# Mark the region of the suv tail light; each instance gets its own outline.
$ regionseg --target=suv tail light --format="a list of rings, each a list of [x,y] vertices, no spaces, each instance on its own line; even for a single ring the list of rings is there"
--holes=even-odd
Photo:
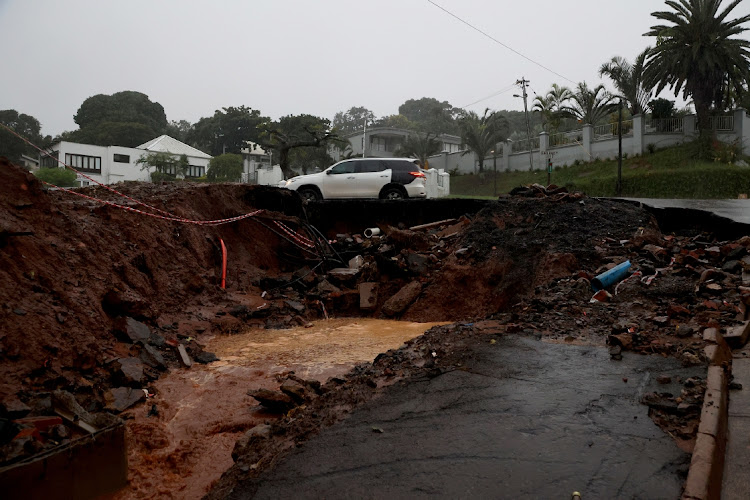
[[[426,178],[425,174],[419,171],[410,171],[409,174],[417,178]]]

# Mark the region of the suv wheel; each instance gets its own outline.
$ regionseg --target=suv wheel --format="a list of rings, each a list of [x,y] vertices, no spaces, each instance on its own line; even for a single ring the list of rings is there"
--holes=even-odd
[[[401,189],[394,187],[386,189],[382,193],[381,198],[387,200],[399,200],[407,198],[405,194]]]
[[[313,188],[302,188],[297,191],[301,198],[305,201],[320,201],[322,198],[318,191]]]

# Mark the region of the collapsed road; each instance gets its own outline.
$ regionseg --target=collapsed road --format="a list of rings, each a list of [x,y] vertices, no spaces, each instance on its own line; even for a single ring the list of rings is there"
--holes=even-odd
[[[592,199],[562,190],[522,189],[493,203],[470,200],[323,203],[304,206],[292,192],[243,185],[141,184],[118,186],[129,198],[96,187],[77,190],[84,198],[60,191],[44,191],[31,175],[0,161],[0,271],[3,331],[0,335],[0,415],[2,426],[0,481],[22,477],[43,485],[46,479],[31,468],[57,450],[115,426],[110,419],[129,411],[149,412],[156,381],[165,371],[188,370],[192,362],[217,363],[217,355],[204,349],[211,336],[308,325],[332,317],[367,317],[450,323],[328,381],[307,380],[292,374],[277,379],[272,387],[241,387],[277,415],[261,427],[250,419],[229,429],[242,437],[231,453],[235,463],[213,487],[211,498],[250,494],[266,479],[270,485],[294,469],[294,450],[322,431],[320,440],[329,439],[326,429],[355,412],[348,426],[361,422],[370,407],[412,387],[435,387],[488,363],[514,363],[515,355],[495,359],[489,353],[520,348],[527,338],[572,349],[587,349],[598,373],[620,374],[621,390],[597,389],[613,395],[602,406],[605,412],[641,412],[638,420],[661,427],[659,438],[647,427],[638,427],[663,453],[651,457],[648,446],[642,449],[678,495],[695,440],[705,384],[704,328],[730,329],[744,321],[750,294],[746,281],[750,239],[720,225],[661,224],[643,208],[616,201]],[[644,361],[657,379],[657,388],[619,366],[640,355],[654,355],[698,372],[678,375],[674,366]],[[592,300],[591,280],[596,275],[629,260],[635,274]],[[89,485],[88,493],[102,493],[123,487],[121,456],[112,457],[110,483]],[[152,484],[141,494],[166,498],[183,498],[180,493]],[[612,426],[617,419],[605,419],[578,430],[597,434],[599,426]],[[535,470],[517,473],[524,482],[538,482],[544,475]],[[604,482],[592,483],[603,496],[617,496]],[[231,219],[242,214],[254,214],[219,226],[204,222]],[[555,371],[559,388],[576,384]],[[553,439],[539,448],[560,456]],[[367,228],[379,228],[380,234],[369,239],[361,236]],[[501,402],[506,387],[487,387]],[[368,433],[386,435],[389,429],[376,424]],[[222,247],[227,250],[226,278],[222,272]],[[508,370],[535,371],[533,362]],[[179,475],[182,459],[177,453],[173,467]],[[69,480],[79,485],[88,479],[84,474]],[[433,406],[435,416],[451,414]],[[517,377],[533,380],[532,372]],[[547,349],[534,348],[542,358]]]

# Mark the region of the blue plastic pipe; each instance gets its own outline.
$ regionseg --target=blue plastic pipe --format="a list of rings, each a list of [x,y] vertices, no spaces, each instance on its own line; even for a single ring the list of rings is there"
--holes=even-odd
[[[591,282],[593,290],[597,292],[619,282],[627,276],[632,263],[628,260],[605,272],[595,277]]]

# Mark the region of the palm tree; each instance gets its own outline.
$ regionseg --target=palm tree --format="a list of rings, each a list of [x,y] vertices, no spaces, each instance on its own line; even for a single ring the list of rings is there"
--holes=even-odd
[[[608,93],[603,85],[599,85],[592,89],[583,81],[577,87],[571,98],[572,104],[563,106],[560,111],[565,114],[576,119],[581,123],[594,125],[603,120],[616,109],[616,104],[613,103],[613,96]]]
[[[465,112],[459,119],[462,141],[467,149],[463,154],[474,153],[479,161],[479,172],[483,172],[484,160],[497,146],[497,144],[505,140],[507,136],[509,127],[507,119],[496,112],[490,112],[487,108],[481,117],[476,113],[471,111]]]
[[[652,96],[651,90],[645,86],[643,82],[645,62],[652,48],[648,47],[639,54],[633,64],[629,63],[626,59],[618,56],[614,57],[608,62],[602,65],[599,71],[600,76],[608,76],[613,82],[620,96],[627,101],[632,115],[643,114],[646,110],[649,102]]]
[[[394,154],[396,156],[414,158],[420,160],[422,166],[426,166],[428,158],[441,152],[443,147],[441,142],[437,138],[435,134],[425,133],[413,133],[408,136]]]
[[[548,132],[555,131],[559,129],[562,119],[568,116],[563,110],[569,100],[573,98],[573,93],[566,87],[553,84],[552,87],[544,97],[537,96],[534,101],[532,111],[536,111],[541,113],[544,130]]]
[[[750,78],[749,57],[750,42],[735,37],[746,30],[742,25],[750,20],[750,14],[731,21],[727,19],[732,10],[740,4],[741,0],[732,0],[720,14],[719,10],[723,0],[668,0],[666,4],[675,11],[654,11],[651,15],[669,24],[655,25],[644,35],[658,38],[657,44],[651,51],[645,65],[645,81],[648,86],[655,87],[657,94],[666,87],[672,88],[677,96],[682,90],[684,99],[692,98],[697,112],[699,128],[702,135],[710,129],[710,110],[713,105],[720,106],[730,86],[740,95],[742,84]]]

